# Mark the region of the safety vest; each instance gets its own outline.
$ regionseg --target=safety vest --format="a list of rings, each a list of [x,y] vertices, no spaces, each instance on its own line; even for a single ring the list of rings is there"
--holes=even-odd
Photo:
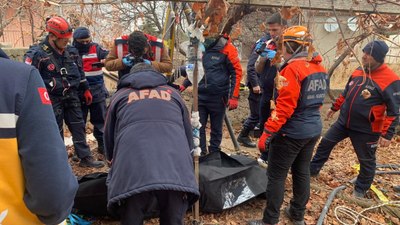
[[[95,45],[91,45],[87,54],[83,55],[82,54],[83,68],[86,77],[94,76],[98,76],[103,74],[103,72],[101,68],[96,68],[91,65],[94,63],[99,62],[99,60],[97,54],[97,46]]]
[[[145,34],[151,47],[151,52],[148,53],[146,59],[153,61],[160,62],[163,48],[163,41],[154,36],[146,34]],[[115,39],[116,53],[116,54],[120,60],[121,59],[128,54],[129,54],[128,47],[128,39],[129,35],[124,35]]]

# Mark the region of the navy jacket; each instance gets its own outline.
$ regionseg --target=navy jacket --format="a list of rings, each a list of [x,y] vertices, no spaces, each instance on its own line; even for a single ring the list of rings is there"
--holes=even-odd
[[[179,93],[173,88],[167,85],[167,79],[160,73],[149,69],[124,76],[119,83],[119,89],[113,96],[106,119],[104,137],[106,157],[113,162],[108,177],[108,206],[111,211],[115,210],[120,201],[133,195],[144,192],[158,190],[170,190],[187,192],[191,203],[198,199],[199,195],[197,184],[195,180],[191,151],[193,147],[192,132],[188,111]]]
[[[272,113],[265,125],[265,129],[271,132],[277,132],[295,139],[302,139],[311,138],[320,135],[322,128],[322,123],[320,117],[320,109],[323,103],[326,91],[329,84],[327,73],[321,64],[322,58],[316,52],[310,62],[306,60],[308,52],[300,52],[293,57],[281,71],[281,80],[278,85],[282,87],[277,87],[278,93],[278,97],[276,101],[276,109]]]
[[[67,154],[64,143],[60,135],[50,100],[38,71],[34,67],[0,57],[0,192],[0,211],[9,210],[2,224],[57,224],[64,220],[70,212],[78,186],[76,178],[68,162]]]
[[[87,90],[89,87],[82,68],[82,62],[77,49],[74,47],[68,45],[63,54],[61,55],[51,47],[47,37],[43,42],[38,45],[31,46],[24,56],[25,63],[35,66],[39,71],[50,95],[55,96],[62,96],[65,89],[69,85],[69,89],[77,91],[78,89]],[[65,68],[67,72],[66,78],[68,82],[65,81],[56,65],[57,63],[60,68]],[[49,55],[54,55],[56,63],[50,59]]]
[[[349,129],[364,133],[380,135],[389,140],[393,137],[397,125],[399,121],[400,109],[400,81],[399,76],[392,71],[386,64],[382,64],[380,67],[365,75],[361,68],[354,71],[347,84],[344,91],[333,104],[331,109],[335,111],[340,110],[340,114],[337,122]],[[371,95],[367,98],[362,95],[362,91],[368,91]]]
[[[200,81],[198,90],[199,96],[199,100],[205,100],[217,97],[239,97],[239,92],[240,82],[242,74],[242,70],[236,49],[227,37],[219,37],[215,43],[206,49],[202,59],[205,75]]]

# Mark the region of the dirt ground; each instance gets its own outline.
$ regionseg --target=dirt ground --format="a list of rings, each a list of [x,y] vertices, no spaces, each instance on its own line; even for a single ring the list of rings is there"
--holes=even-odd
[[[343,214],[335,214],[335,209],[340,206],[345,206],[357,212],[361,212],[364,208],[382,203],[378,199],[376,194],[370,191],[368,200],[360,202],[351,197],[352,186],[349,182],[352,178],[356,177],[356,171],[353,167],[357,162],[356,156],[349,140],[346,139],[335,147],[331,156],[318,178],[312,178],[311,184],[312,188],[310,201],[307,205],[306,215],[305,216],[306,224],[316,224],[322,210],[329,194],[335,188],[342,185],[348,186],[333,200],[323,224],[332,225],[342,224],[336,218],[344,218]],[[201,223],[208,224],[235,225],[240,224],[244,224],[251,219],[260,219],[265,205],[265,200],[261,198],[255,198],[236,207],[217,214],[206,214],[200,213]],[[374,185],[391,201],[400,201],[400,194],[393,191],[393,185],[400,185],[400,175],[377,175],[374,180]],[[400,137],[396,137],[389,147],[385,148],[379,148],[377,152],[377,164],[400,164]],[[242,91],[238,109],[229,112],[228,114],[234,128],[236,135],[239,133],[242,121],[248,116],[247,91]],[[381,208],[363,213],[366,217],[376,220],[383,224],[400,224],[399,211],[397,207],[397,214],[391,214]],[[244,154],[255,159],[260,155],[257,149],[241,147],[240,151],[236,152],[234,148],[228,132],[225,126],[222,147],[224,152],[235,154]],[[95,169],[83,169],[77,166],[77,163],[71,161],[71,164],[77,176],[80,176],[97,171],[107,171],[109,168]],[[291,184],[292,184],[291,175],[289,175],[286,181],[285,190],[285,197],[282,209],[289,204],[290,199],[292,195]],[[118,221],[114,221],[106,218],[91,218],[94,225],[114,225],[119,224]],[[191,104],[191,90],[189,89],[183,95],[188,104],[189,108]],[[280,224],[291,224],[285,215],[281,212],[281,217]],[[185,220],[189,225],[193,217],[191,212],[188,212]],[[328,121],[324,121],[324,131],[336,120]],[[159,224],[157,219],[147,220],[145,224]],[[322,110],[323,119],[329,105],[329,104],[325,104]],[[90,141],[90,145],[92,149],[96,148],[96,141]],[[362,217],[360,224],[372,224]],[[389,168],[384,170],[393,170]]]

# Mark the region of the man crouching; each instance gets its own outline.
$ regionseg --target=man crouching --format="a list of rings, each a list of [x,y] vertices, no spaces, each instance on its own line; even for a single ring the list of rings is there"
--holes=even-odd
[[[122,77],[118,85],[118,90],[113,97],[107,113],[104,136],[106,157],[111,167],[108,177],[108,209],[112,212],[120,215],[122,225],[128,224],[130,225],[143,224],[144,214],[153,197],[157,200],[160,211],[160,224],[182,224],[187,208],[198,199],[199,193],[195,178],[191,153],[193,147],[192,138],[192,131],[188,111],[179,93],[167,84],[167,79],[160,73],[155,71],[153,67],[144,63],[138,63],[132,68],[130,73]]]

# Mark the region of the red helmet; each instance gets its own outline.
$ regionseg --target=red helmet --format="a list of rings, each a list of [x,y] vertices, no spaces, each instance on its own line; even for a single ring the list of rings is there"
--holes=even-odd
[[[67,21],[63,18],[56,16],[54,16],[47,21],[46,26],[46,31],[47,31],[55,35],[56,37],[61,38],[71,38],[72,36],[72,29]]]

